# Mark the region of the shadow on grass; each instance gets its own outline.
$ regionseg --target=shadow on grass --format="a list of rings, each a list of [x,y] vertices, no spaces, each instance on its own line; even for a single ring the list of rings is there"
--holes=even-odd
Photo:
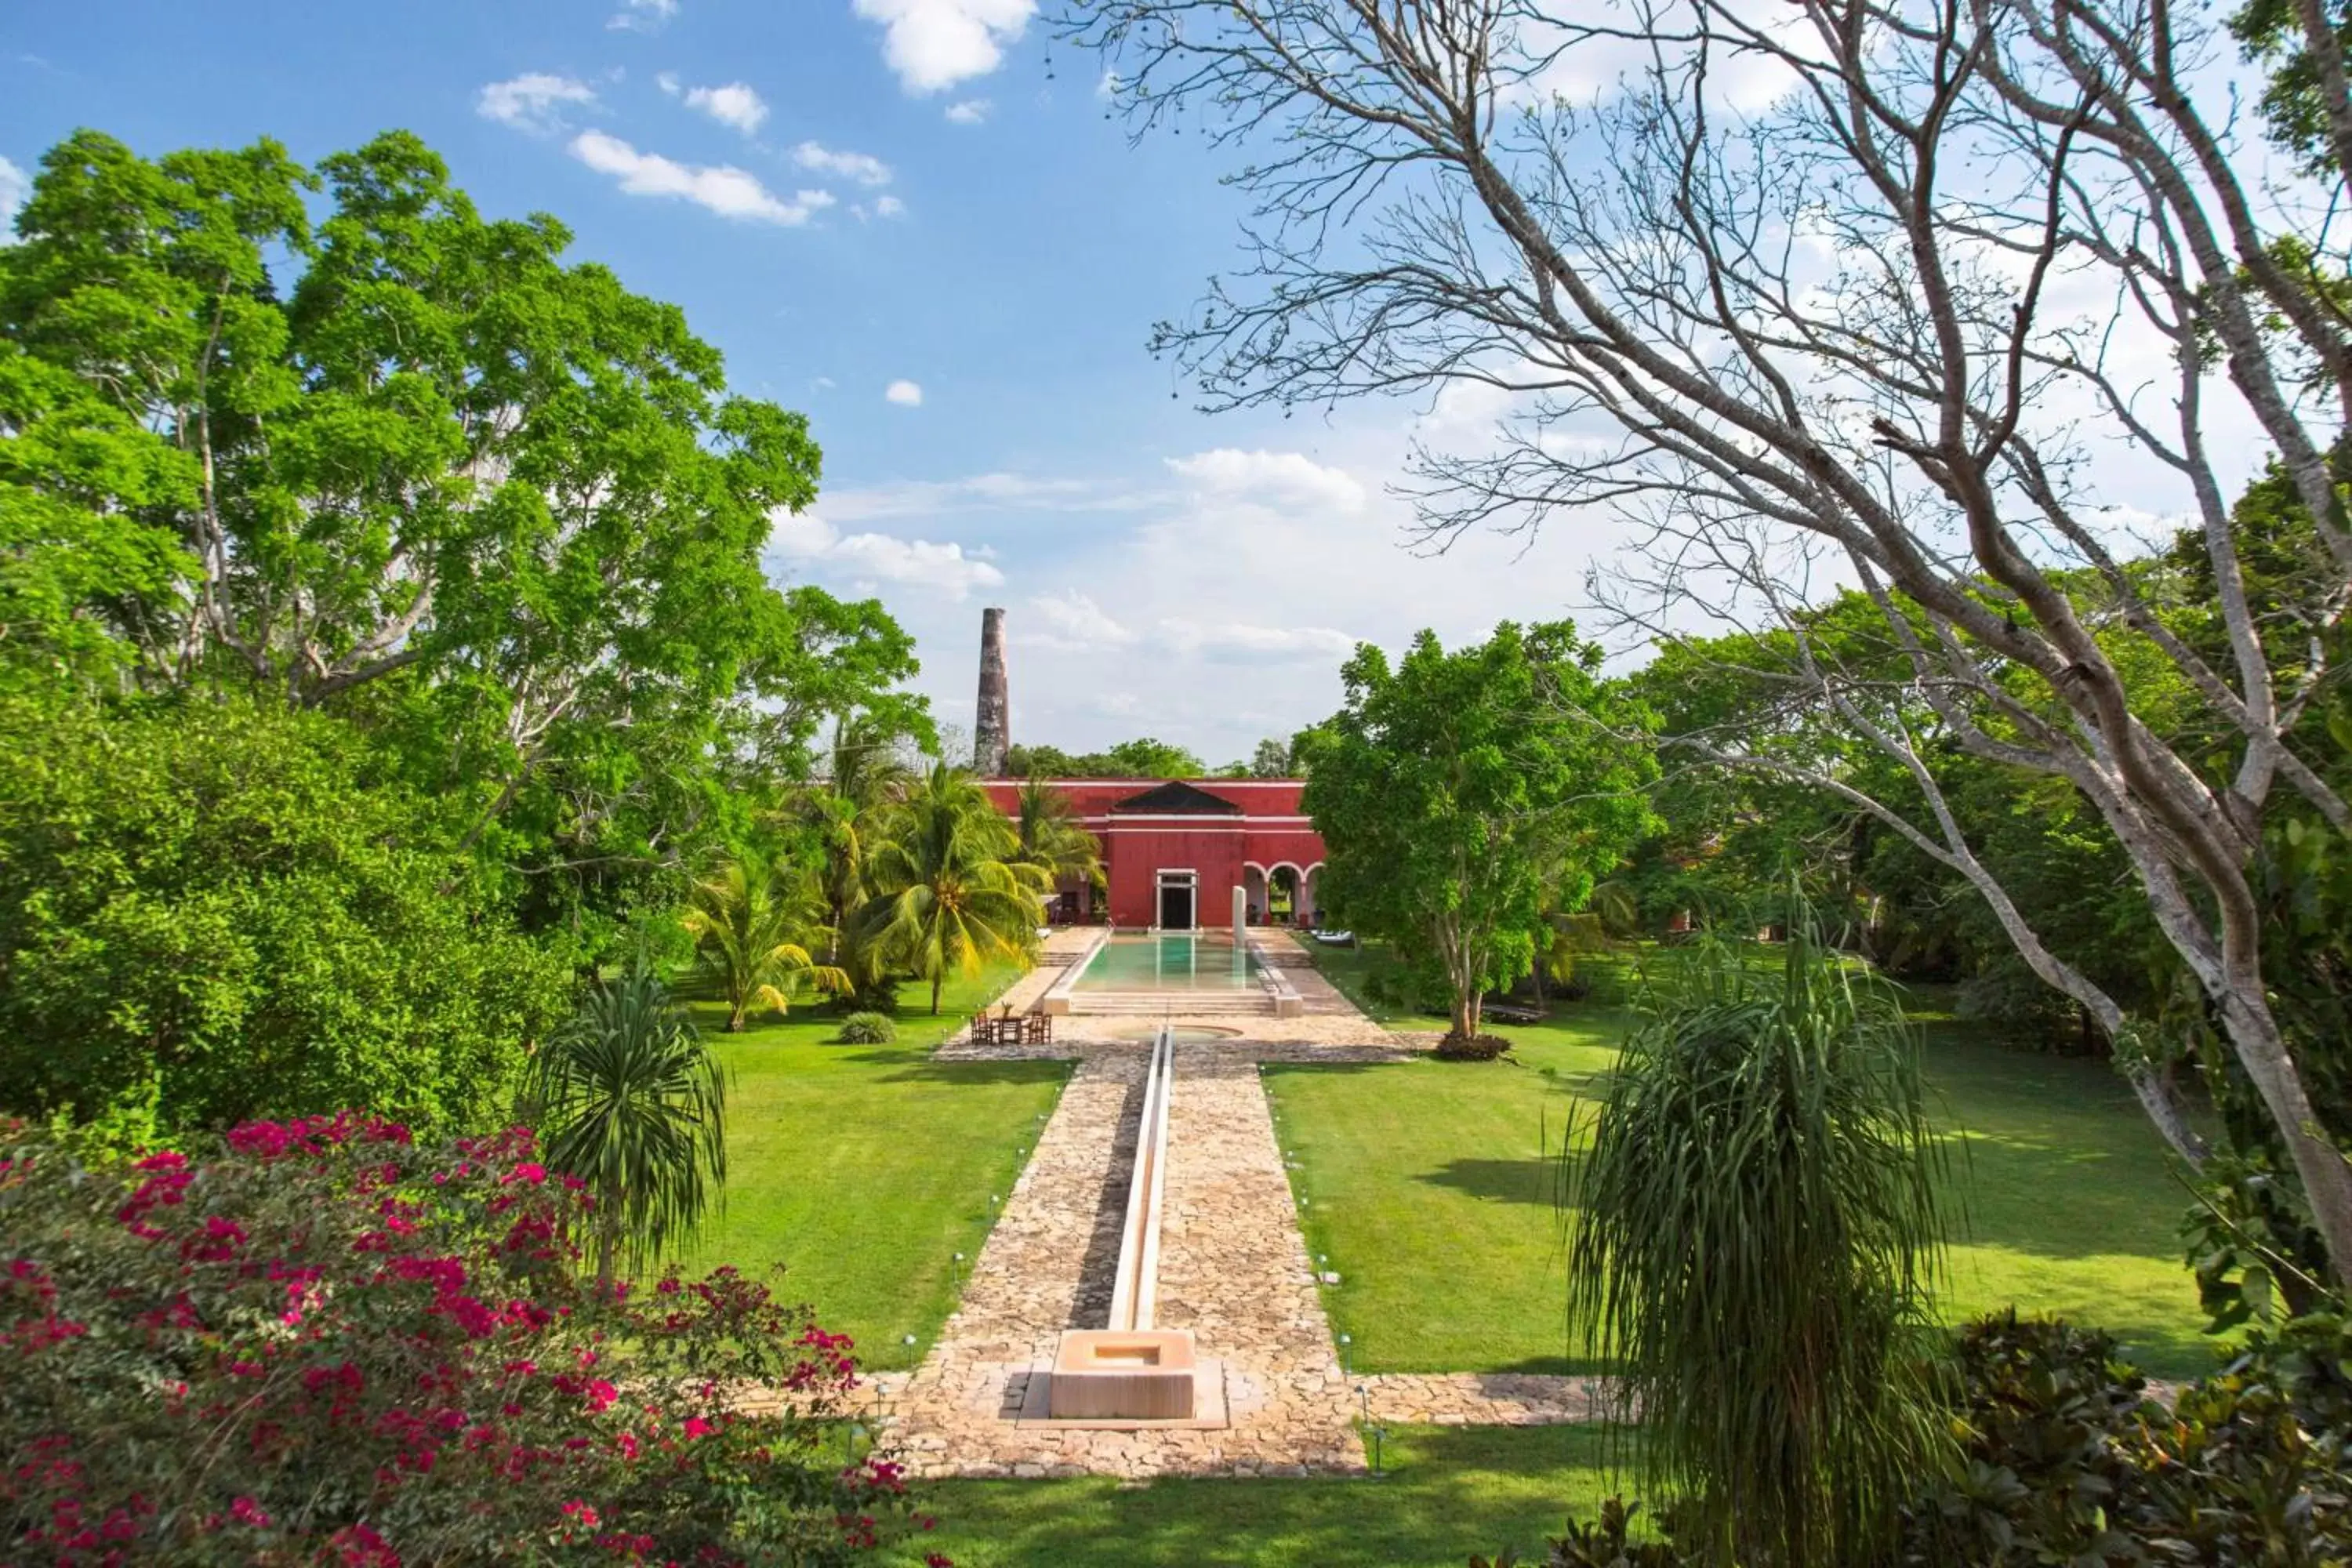
[[[1421,1173],[1415,1179],[1425,1184],[1460,1191],[1479,1198],[1557,1208],[1571,1188],[1574,1168],[1564,1170],[1558,1156],[1513,1159],[1455,1159],[1436,1170]]]
[[[1406,1568],[1458,1568],[1474,1553],[1516,1549],[1522,1561],[1538,1561],[1571,1510],[1589,1514],[1608,1489],[1611,1458],[1626,1458],[1602,1427],[1552,1426],[1501,1429],[1415,1427],[1393,1431],[1382,1444],[1383,1474],[1378,1478],[1182,1479],[1124,1487],[1109,1479],[949,1483],[926,1498],[943,1520],[940,1546],[969,1568],[1175,1568],[1206,1563],[1247,1568],[1303,1568],[1345,1563]]]
[[[967,1085],[990,1084],[1024,1084],[1057,1081],[1067,1075],[1068,1062],[1041,1058],[943,1062],[933,1059],[928,1047],[893,1048],[842,1047],[843,1058],[858,1065],[898,1069],[879,1074],[876,1081],[886,1083],[930,1082]]]

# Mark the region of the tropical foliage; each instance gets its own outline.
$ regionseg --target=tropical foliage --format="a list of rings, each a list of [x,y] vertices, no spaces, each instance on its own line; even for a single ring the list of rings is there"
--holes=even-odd
[[[1095,879],[1103,872],[1099,842],[1083,826],[1072,798],[1038,775],[1024,781],[1017,795],[1014,827],[1020,859],[1046,870],[1055,884],[1066,879]]]
[[[1362,645],[1343,668],[1347,706],[1302,741],[1309,775],[1302,800],[1328,849],[1318,900],[1331,921],[1390,942],[1436,964],[1449,1002],[1454,1038],[1467,1042],[1479,1035],[1482,995],[1528,973],[1549,939],[1546,909],[1580,909],[1594,885],[1642,836],[1652,820],[1639,789],[1655,772],[1646,749],[1626,740],[1643,715],[1598,679],[1600,652],[1564,621],[1524,628],[1504,622],[1486,643],[1448,652],[1425,630],[1393,667],[1380,648]]]
[[[1595,1352],[1619,1367],[1619,1398],[1643,1426],[1637,1460],[1654,1489],[1675,1497],[1682,1533],[1714,1561],[1766,1566],[1875,1561],[1887,1551],[1898,1505],[1947,1462],[1948,1447],[1917,1331],[1944,1241],[1936,1135],[1929,1128],[1914,1047],[1894,999],[1826,954],[1801,912],[1776,972],[1760,973],[1726,947],[1696,956],[1655,1015],[1630,1035],[1581,1162],[1573,1167],[1569,1309]]]
[[[638,1274],[664,1259],[723,1197],[726,1175],[725,1076],[719,1061],[652,973],[638,971],[593,989],[532,1062],[522,1098],[527,1118],[539,1127],[549,1165],[581,1184],[594,1205],[591,1217],[597,1277],[609,1283],[623,1259]]]
[[[577,1184],[551,1176],[527,1131],[428,1147],[377,1118],[343,1116],[243,1124],[218,1143],[105,1165],[16,1125],[0,1125],[0,1348],[9,1370],[0,1380],[0,1533],[13,1563],[333,1563],[384,1568],[404,1562],[849,1563],[886,1552],[915,1526],[896,1466],[845,1461],[829,1423],[856,1396],[847,1345],[729,1269],[695,1281],[671,1275],[627,1295],[583,1279],[570,1241],[593,1211]],[[734,1391],[752,1384],[793,1389],[789,1410],[747,1414]]]
[[[464,821],[383,772],[364,738],[326,715],[230,693],[143,706],[89,706],[22,693],[0,700],[9,763],[0,769],[0,1104],[22,1113],[113,1120],[135,1141],[269,1114],[314,1114],[362,1100],[435,1131],[490,1125],[503,1111],[525,1052],[564,1014],[572,981],[560,947],[520,932],[492,875],[458,849]]]
[[[942,983],[950,973],[972,973],[992,959],[1027,959],[1034,951],[1043,896],[1052,889],[1050,873],[1021,858],[1016,833],[971,776],[940,763],[892,809],[887,836],[869,858],[867,879],[874,894],[860,916],[860,929],[888,962],[930,983],[932,1011],[937,1013]]]
[[[819,923],[819,896],[810,876],[796,864],[743,848],[691,888],[683,923],[695,942],[698,964],[729,1005],[728,1031],[741,1032],[753,1005],[787,1013],[793,990],[803,984],[825,991],[847,990],[849,980],[841,968],[818,963],[810,948],[829,945],[830,932]]]

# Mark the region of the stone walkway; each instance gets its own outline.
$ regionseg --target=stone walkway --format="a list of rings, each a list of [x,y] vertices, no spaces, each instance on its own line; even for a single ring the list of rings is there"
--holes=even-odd
[[[1598,1422],[1612,1418],[1604,1379],[1521,1373],[1371,1374],[1357,1381],[1368,1394],[1370,1418],[1382,1424],[1524,1426]]]
[[[1192,1330],[1199,1356],[1221,1362],[1228,1426],[1218,1427],[1078,1428],[1015,1420],[1034,1373],[1049,1363],[1062,1329],[1099,1326],[1107,1310],[1124,1191],[1136,1141],[1145,1055],[1135,1044],[1089,1053],[1075,1074],[975,1266],[961,1302],[922,1366],[892,1394],[890,1443],[919,1476],[1349,1474],[1364,1468],[1352,1387],[1341,1373],[1309,1268],[1251,1047],[1190,1046],[1178,1051],[1160,1279],[1160,1326]]]
[[[1591,1380],[1513,1374],[1345,1376],[1323,1311],[1258,1070],[1264,1061],[1402,1061],[1430,1042],[1381,1029],[1315,971],[1288,931],[1260,932],[1307,1005],[1303,1017],[1058,1017],[1052,1045],[973,1047],[964,1033],[940,1048],[942,1059],[1075,1058],[1078,1064],[971,1270],[958,1308],[918,1371],[886,1379],[885,1442],[916,1475],[982,1477],[1354,1474],[1366,1468],[1357,1416],[1389,1424],[1521,1425],[1599,1419],[1597,1387]],[[1234,1037],[1177,1048],[1159,1281],[1157,1325],[1192,1331],[1199,1357],[1217,1369],[1199,1424],[1084,1427],[1022,1418],[1064,1330],[1104,1323],[1138,1132],[1147,1055],[1138,1031],[1161,1022],[1223,1028]],[[1024,1012],[1092,941],[1092,931],[1069,930],[1049,937],[1044,962],[999,1000]]]

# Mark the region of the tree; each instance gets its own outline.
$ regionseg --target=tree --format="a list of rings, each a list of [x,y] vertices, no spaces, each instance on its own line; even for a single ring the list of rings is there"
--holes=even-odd
[[[1292,776],[1295,767],[1292,744],[1281,739],[1269,737],[1262,740],[1256,745],[1247,769],[1249,776],[1263,778],[1281,778]]]
[[[1091,879],[1102,870],[1098,841],[1083,826],[1072,797],[1037,775],[1022,784],[1017,799],[1014,830],[1020,859],[1045,869],[1055,887],[1066,878]]]
[[[750,1007],[761,1005],[781,1015],[788,1011],[791,994],[803,983],[828,992],[849,989],[849,978],[839,967],[817,963],[810,945],[830,942],[830,932],[820,923],[819,897],[812,877],[800,866],[753,849],[741,849],[691,889],[684,925],[696,942],[698,963],[729,1005],[728,1032],[742,1032]]]
[[[467,845],[523,884],[526,919],[600,940],[599,923],[677,897],[679,867],[740,826],[725,764],[744,756],[799,777],[824,715],[879,702],[915,668],[911,640],[877,605],[771,585],[760,562],[776,512],[804,508],[814,495],[820,458],[803,416],[727,391],[721,359],[674,307],[629,292],[607,268],[567,259],[571,234],[553,218],[486,219],[415,137],[394,132],[306,171],[274,142],[144,159],[98,132],[81,132],[48,152],[0,264],[0,429],[16,438],[0,464],[0,613],[16,629],[0,655],[110,666],[148,693],[245,687],[353,719],[420,787],[467,803]]]
[[[1643,1424],[1639,1461],[1652,1481],[1684,1499],[1677,1536],[1705,1544],[1706,1560],[1759,1566],[1881,1561],[1906,1501],[1948,1446],[1908,1332],[1927,1321],[1926,1292],[1939,1268],[1944,1237],[1936,1184],[1941,1166],[1913,1042],[1893,994],[1845,971],[1799,910],[1776,976],[1759,972],[1738,950],[1714,943],[1675,978],[1664,1009],[1634,1028],[1606,1091],[1590,1148],[1573,1167],[1569,1274],[1571,1317],[1616,1374],[1622,1407]]]
[[[1318,902],[1354,931],[1437,958],[1451,1001],[1451,1034],[1465,1042],[1478,1036],[1482,995],[1528,973],[1549,900],[1575,910],[1646,828],[1649,815],[1639,792],[1655,770],[1645,751],[1620,744],[1612,728],[1639,721],[1596,677],[1601,652],[1564,621],[1523,628],[1506,621],[1486,643],[1448,653],[1424,630],[1393,668],[1379,647],[1362,644],[1342,670],[1347,705],[1314,735],[1302,805],[1327,845]]]
[[[1123,742],[1101,752],[1074,754],[1051,746],[1015,746],[1008,752],[1008,767],[1017,775],[1047,777],[1172,778],[1207,776],[1207,767],[1197,755],[1182,748],[1148,737]]]
[[[562,951],[519,933],[495,883],[458,849],[464,822],[383,771],[363,738],[331,717],[244,696],[92,709],[52,692],[0,700],[10,760],[0,771],[0,1107],[24,1114],[115,1120],[149,1140],[231,1125],[257,1114],[323,1114],[362,1101],[432,1130],[484,1126],[502,1113],[527,1051],[568,1011],[572,981]]]
[[[787,816],[813,829],[823,859],[817,880],[824,903],[829,952],[838,959],[841,938],[866,896],[865,873],[866,857],[886,816],[915,777],[901,753],[902,733],[878,714],[845,714],[836,719],[824,779],[796,795]]]
[[[672,1005],[665,987],[650,970],[638,970],[593,989],[532,1062],[522,1098],[525,1118],[536,1124],[551,1167],[581,1182],[595,1204],[590,1217],[597,1279],[610,1285],[624,1257],[638,1274],[698,1227],[707,1209],[723,1199],[726,1168],[724,1069],[691,1022]]]
[[[2335,471],[2352,395],[2352,318],[2336,306],[2344,266],[2323,225],[2343,204],[2347,160],[2334,151],[2279,200],[2230,133],[2210,14],[2123,0],[1948,7],[1806,0],[1763,14],[1735,0],[1558,16],[1520,1],[1131,0],[1080,12],[1071,31],[1110,52],[1120,93],[1143,127],[1198,110],[1221,142],[1270,142],[1237,177],[1255,196],[1254,267],[1157,339],[1201,379],[1212,406],[1308,403],[1472,384],[1505,394],[1506,416],[1489,449],[1423,454],[1424,521],[1435,533],[1491,523],[1530,528],[1596,503],[1633,515],[1647,542],[1591,584],[1624,625],[1668,639],[1704,612],[1799,631],[1806,585],[1832,574],[1868,597],[1908,701],[1799,643],[1808,700],[1892,760],[1923,807],[1914,816],[1853,785],[1852,802],[1970,883],[2040,977],[2095,1011],[2100,993],[2051,953],[1947,808],[1927,758],[1943,744],[2067,781],[2097,810],[2290,1155],[2339,1284],[2352,1282],[2352,1167],[2324,1131],[2263,983],[2263,913],[2251,871],[2276,801],[2291,797],[2345,836],[2352,808],[2297,748],[2314,687],[2273,675],[2227,509],[2233,442],[2215,440],[2223,411],[2258,432],[2311,519],[2319,558],[2293,591],[2302,614],[2332,626],[2352,601],[2352,524]],[[2212,656],[2182,640],[2113,552],[2091,451],[2105,447],[2193,520],[2228,637]],[[2316,5],[2292,8],[2330,149],[2352,143],[2342,37]],[[2140,677],[2157,668],[2201,711],[2197,748],[2161,739]],[[1545,90],[1579,73],[1613,85],[1586,104]],[[2177,1118],[2146,1073],[2133,1082],[2158,1124]]]
[[[1024,960],[1034,952],[1043,895],[1052,889],[1051,875],[1042,867],[1022,859],[1015,832],[968,773],[938,763],[891,812],[887,835],[869,858],[868,881],[875,893],[861,914],[860,926],[886,959],[930,982],[932,1014],[938,1014],[943,980],[950,972],[974,974],[989,959]]]

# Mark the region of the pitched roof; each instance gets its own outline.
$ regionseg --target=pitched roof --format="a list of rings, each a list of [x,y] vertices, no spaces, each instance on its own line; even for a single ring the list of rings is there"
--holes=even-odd
[[[1181,781],[1170,781],[1142,793],[1117,802],[1109,809],[1115,814],[1140,814],[1182,816],[1244,816],[1243,806]]]

